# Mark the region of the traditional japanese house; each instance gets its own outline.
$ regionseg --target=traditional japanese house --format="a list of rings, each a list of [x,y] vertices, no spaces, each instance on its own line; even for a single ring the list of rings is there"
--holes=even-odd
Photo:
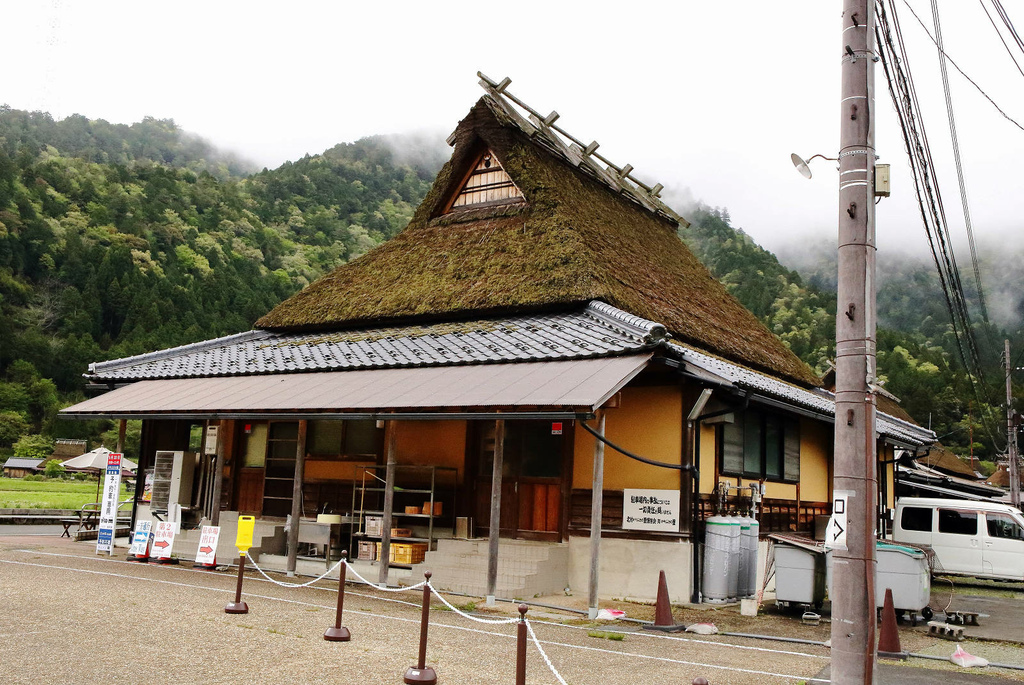
[[[834,402],[815,374],[714,279],[677,236],[687,223],[658,199],[659,190],[635,182],[628,167],[616,167],[557,127],[555,113],[542,118],[485,77],[485,94],[448,138],[455,151],[407,228],[394,239],[324,276],[259,319],[251,332],[90,366],[89,379],[111,391],[65,410],[63,416],[143,419],[143,469],[165,450],[188,452],[193,427],[217,427],[214,446],[193,434],[190,464],[197,474],[189,507],[230,527],[237,513],[258,515],[267,534],[263,547],[295,555],[312,516],[338,514],[344,546],[400,561],[431,569],[440,586],[501,598],[571,591],[609,597],[653,598],[663,568],[675,599],[688,600],[697,584],[695,542],[702,520],[721,506],[735,509],[756,501],[763,530],[806,531],[829,509]],[[890,483],[893,446],[918,449],[934,436],[911,422],[878,415],[879,476]],[[288,515],[303,522],[282,532]]]

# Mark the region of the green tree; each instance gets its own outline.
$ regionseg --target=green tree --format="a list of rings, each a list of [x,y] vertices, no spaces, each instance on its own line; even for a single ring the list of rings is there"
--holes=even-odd
[[[53,441],[43,435],[37,434],[32,434],[24,436],[14,443],[13,448],[13,456],[17,458],[30,459],[45,459],[53,453]]]
[[[0,413],[0,446],[9,447],[29,430],[29,425],[24,415],[18,412],[5,411]]]
[[[50,459],[45,464],[44,475],[48,478],[61,478],[66,474],[66,469],[60,461],[56,459]]]

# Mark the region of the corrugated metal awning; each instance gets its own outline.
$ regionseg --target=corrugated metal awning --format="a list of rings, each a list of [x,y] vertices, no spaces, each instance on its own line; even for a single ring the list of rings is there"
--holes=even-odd
[[[59,415],[68,418],[206,417],[273,413],[310,414],[341,412],[412,411],[427,408],[512,408],[521,407],[598,408],[646,366],[652,355],[647,354],[586,360],[370,370],[141,381],[64,409]]]

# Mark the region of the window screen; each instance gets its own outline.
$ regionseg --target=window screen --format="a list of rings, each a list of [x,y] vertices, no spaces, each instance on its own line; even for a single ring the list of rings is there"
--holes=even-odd
[[[978,535],[978,516],[976,512],[939,509],[939,532],[966,535]]]
[[[782,422],[779,417],[769,415],[764,418],[764,443],[765,469],[764,473],[767,478],[777,480],[783,478],[783,447]]]
[[[744,428],[743,435],[744,442],[743,447],[743,471],[747,474],[761,474],[762,440],[762,416],[760,412],[748,410],[743,421]]]
[[[799,422],[795,420],[786,420],[784,426],[784,476],[785,480],[794,481],[798,481],[800,477],[800,441]]]
[[[906,507],[902,510],[901,519],[901,526],[904,530],[932,532],[932,509],[919,507]]]
[[[737,423],[727,423],[722,425],[722,472],[736,474],[743,472],[743,436],[742,423],[737,415]]]

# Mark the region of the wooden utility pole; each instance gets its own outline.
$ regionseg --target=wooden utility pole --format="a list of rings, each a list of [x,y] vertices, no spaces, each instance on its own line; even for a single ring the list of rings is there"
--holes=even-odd
[[[1005,369],[1006,373],[1006,406],[1007,428],[1007,451],[1010,487],[1011,504],[1016,508],[1020,509],[1020,482],[1016,438],[1012,405],[1012,390],[1011,377],[1012,371],[1010,353],[1009,340],[1005,338],[1004,343]]]
[[[877,479],[874,382],[876,365],[874,183],[874,9],[871,0],[844,0],[841,39],[842,79],[838,251],[838,304],[836,334],[836,382],[833,517],[845,530],[845,540],[839,540],[833,551],[833,584],[831,636],[831,677],[834,684],[873,684],[876,658],[875,558]]]
[[[599,609],[599,603],[598,599],[599,587],[601,529],[603,516],[603,500],[604,458],[605,444],[601,439],[596,439],[594,448],[590,544],[591,549],[588,595],[588,618],[592,620],[596,619]],[[604,437],[606,422],[606,415],[604,410],[598,410],[598,433]]]
[[[307,426],[307,420],[299,420],[298,425],[298,433],[296,445],[296,458],[294,467],[291,518],[287,539],[287,562],[286,569],[288,577],[294,577],[296,568],[299,539],[300,520],[302,515],[302,489],[304,477],[304,464],[306,448]],[[327,555],[331,553],[328,548]]]
[[[497,419],[495,424],[491,488],[491,502],[489,528],[487,584],[485,601],[487,606],[495,606],[495,601],[498,571],[500,527],[504,449],[506,427],[504,419]]]

